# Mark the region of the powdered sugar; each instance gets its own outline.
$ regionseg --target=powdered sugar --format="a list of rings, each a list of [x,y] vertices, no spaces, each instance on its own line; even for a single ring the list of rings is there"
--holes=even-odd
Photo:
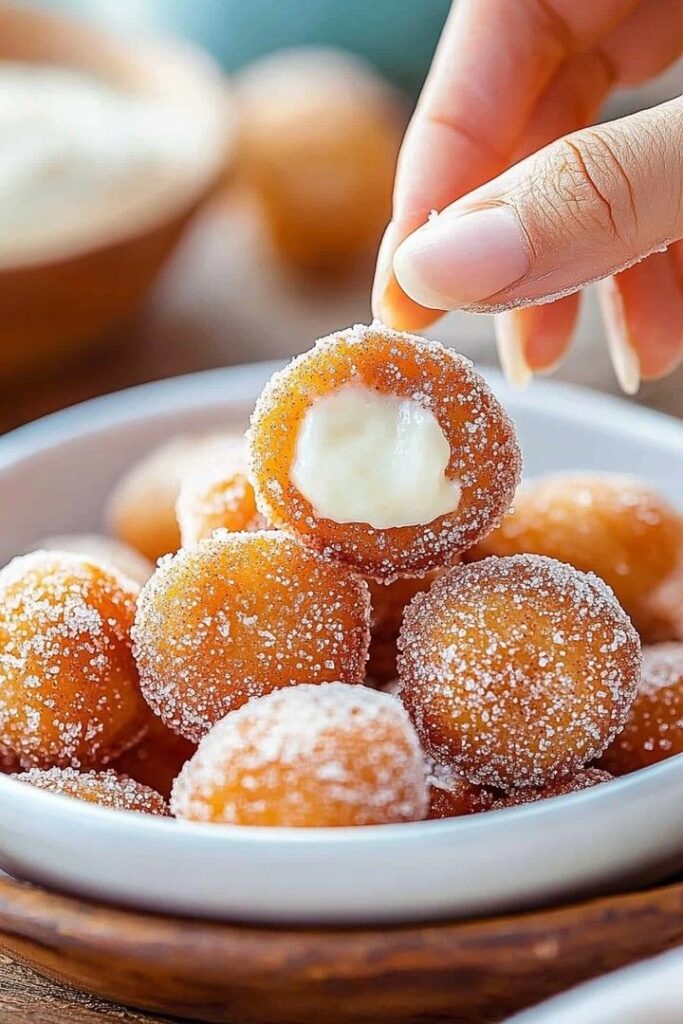
[[[402,706],[395,699],[367,688],[333,683],[320,686],[302,685],[265,696],[228,715],[205,738],[175,784],[171,804],[176,816],[230,823],[302,826],[319,825],[357,825],[421,819],[425,815],[427,802],[424,766],[419,741]]]
[[[643,648],[643,663],[640,689],[641,693],[655,694],[663,688],[676,687],[683,693],[683,642],[667,642]]]

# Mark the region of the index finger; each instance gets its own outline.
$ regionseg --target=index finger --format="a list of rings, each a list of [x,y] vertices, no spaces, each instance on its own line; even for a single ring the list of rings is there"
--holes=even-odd
[[[639,0],[601,0],[600,4],[582,5],[570,0],[469,0],[459,0],[449,16],[432,67],[402,147],[395,184],[393,219],[378,262],[373,302],[373,312],[398,327],[392,316],[392,306],[396,306],[401,320],[425,326],[439,314],[411,308],[411,300],[401,296],[391,273],[391,259],[398,244],[425,221],[432,209],[439,210],[504,170],[540,96],[568,55],[590,47],[636,7]]]

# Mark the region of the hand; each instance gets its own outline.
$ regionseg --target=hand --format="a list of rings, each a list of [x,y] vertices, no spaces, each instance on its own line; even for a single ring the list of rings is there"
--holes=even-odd
[[[635,85],[659,73],[683,51],[683,4],[662,0],[601,0],[590,5],[563,0],[460,0],[450,15],[429,76],[403,144],[397,171],[393,216],[380,249],[373,296],[373,313],[397,329],[421,330],[452,308],[504,313],[495,319],[501,362],[512,381],[523,385],[534,371],[552,370],[567,350],[578,314],[578,289],[598,278],[608,341],[619,380],[626,391],[635,393],[641,379],[665,376],[683,356],[683,210],[683,97],[609,124],[589,128],[607,94],[617,85]]]

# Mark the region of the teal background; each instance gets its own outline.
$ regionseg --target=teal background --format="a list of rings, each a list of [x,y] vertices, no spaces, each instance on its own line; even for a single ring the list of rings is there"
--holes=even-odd
[[[21,0],[36,6],[49,6],[92,18],[116,28],[134,32],[173,33],[187,37],[210,51],[228,71],[234,71],[253,58],[278,48],[310,43],[336,45],[360,54],[410,94],[416,94],[425,76],[450,4],[448,0]]]

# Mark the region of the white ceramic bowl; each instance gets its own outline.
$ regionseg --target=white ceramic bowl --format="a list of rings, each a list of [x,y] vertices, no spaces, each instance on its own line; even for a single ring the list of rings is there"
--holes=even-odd
[[[613,973],[580,986],[509,1019],[505,1024],[681,1024],[683,1003],[683,951],[679,949]]]
[[[282,923],[388,923],[510,910],[656,879],[683,866],[683,756],[584,792],[539,803],[460,819],[352,829],[293,830],[200,825],[101,809],[0,777],[0,867],[18,876],[77,893],[139,907],[211,917]],[[0,440],[0,557],[6,559],[41,536],[68,531],[91,531],[101,525],[101,509],[111,486],[133,459],[172,434],[246,421],[252,402],[275,366],[263,364],[205,373],[145,386],[87,403],[30,425]],[[624,402],[550,382],[538,382],[524,394],[511,393],[496,374],[489,374],[492,385],[517,421],[529,474],[574,467],[640,473],[683,506],[683,425]]]

